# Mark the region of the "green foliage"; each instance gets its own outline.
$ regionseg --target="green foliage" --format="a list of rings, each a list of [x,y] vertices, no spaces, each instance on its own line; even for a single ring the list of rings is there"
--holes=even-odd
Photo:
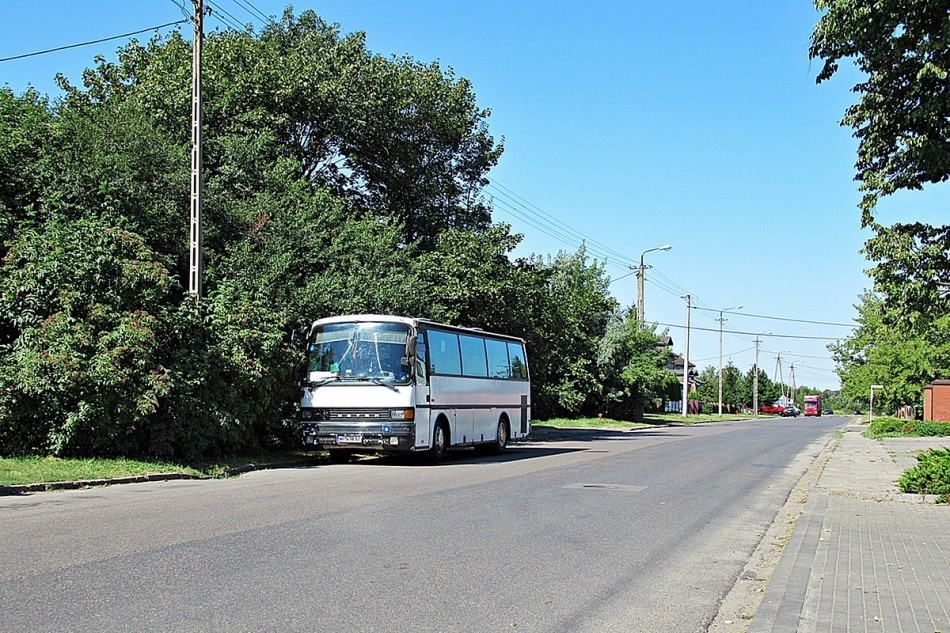
[[[865,434],[869,437],[874,438],[894,436],[915,437],[950,437],[950,423],[944,422],[934,422],[914,420],[906,420],[890,417],[882,417],[874,419]]]
[[[945,150],[950,130],[945,123],[950,117],[950,86],[946,80],[950,61],[950,37],[946,25],[946,5],[939,2],[905,2],[901,0],[815,0],[816,9],[825,12],[815,27],[811,40],[810,57],[824,60],[818,83],[830,79],[837,71],[841,60],[852,59],[867,78],[852,89],[861,97],[859,103],[848,108],[841,123],[853,128],[860,142],[856,167],[858,180],[866,193],[862,202],[862,227],[871,224],[873,210],[878,198],[901,189],[920,189],[923,184],[943,182],[950,176],[950,161]]]
[[[0,359],[0,443],[7,452],[49,452],[60,456],[99,452],[120,454],[132,450],[146,418],[157,410],[159,399],[169,392],[168,376],[156,359],[162,341],[156,336],[163,309],[162,303],[175,283],[140,237],[97,220],[53,221],[39,229],[23,226],[0,264],[0,316],[15,327],[14,340]]]
[[[950,316],[944,316],[924,332],[886,323],[884,301],[878,294],[866,293],[857,307],[859,314],[856,320],[859,324],[851,337],[841,342],[829,345],[842,381],[842,395],[867,406],[871,384],[882,384],[884,388],[875,392],[875,408],[890,410],[908,404],[922,405],[922,387],[937,378],[950,377],[950,343],[947,323]]]
[[[874,419],[865,432],[865,435],[870,438],[878,438],[899,435],[903,435],[907,421],[896,418],[887,416]]]
[[[942,496],[942,501],[946,502],[950,492],[950,449],[944,448],[937,448],[923,452],[917,457],[918,465],[906,471],[897,482],[900,490],[905,493],[933,494]]]
[[[946,26],[947,6],[938,2],[905,3],[898,0],[816,0],[815,5],[823,14],[812,35],[810,56],[825,61],[817,81],[826,81],[836,73],[842,60],[852,59],[867,78],[853,88],[861,100],[847,109],[842,124],[852,127],[859,142],[856,177],[865,193],[861,203],[862,227],[871,227],[875,234],[866,244],[864,253],[876,265],[868,271],[874,282],[874,293],[863,295],[858,328],[849,340],[829,346],[839,364],[845,397],[865,402],[870,384],[883,384],[882,403],[889,407],[921,403],[921,386],[950,374],[950,315],[941,283],[950,282],[950,226],[934,227],[919,223],[897,224],[888,228],[875,222],[873,212],[879,198],[901,190],[917,190],[928,184],[945,182],[950,176],[950,159],[945,149],[950,137],[950,87],[946,81],[950,60],[950,33]]]

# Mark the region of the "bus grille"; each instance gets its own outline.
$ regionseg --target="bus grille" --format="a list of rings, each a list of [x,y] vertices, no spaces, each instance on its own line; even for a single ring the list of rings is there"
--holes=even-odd
[[[323,421],[344,422],[366,422],[388,420],[390,419],[390,409],[323,409],[320,417]]]

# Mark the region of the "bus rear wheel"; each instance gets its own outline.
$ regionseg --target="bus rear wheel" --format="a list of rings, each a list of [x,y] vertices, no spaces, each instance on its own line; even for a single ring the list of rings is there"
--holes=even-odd
[[[504,452],[508,444],[509,432],[507,419],[503,418],[499,420],[496,432],[496,440],[489,445],[490,451],[493,454],[500,454]]]

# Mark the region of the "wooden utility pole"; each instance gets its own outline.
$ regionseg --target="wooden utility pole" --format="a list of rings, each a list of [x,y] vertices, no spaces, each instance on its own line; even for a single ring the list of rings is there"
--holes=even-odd
[[[194,8],[193,66],[192,71],[192,148],[191,153],[190,190],[190,248],[189,293],[194,295],[196,304],[202,293],[202,241],[201,237],[202,209],[202,112],[201,67],[203,32],[203,19],[204,11],[203,0],[193,0]]]

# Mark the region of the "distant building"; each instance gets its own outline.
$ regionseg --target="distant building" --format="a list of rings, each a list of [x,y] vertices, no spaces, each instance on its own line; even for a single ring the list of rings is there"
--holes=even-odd
[[[924,387],[924,406],[923,417],[925,421],[933,421],[950,422],[950,380],[934,380],[931,384]]]

